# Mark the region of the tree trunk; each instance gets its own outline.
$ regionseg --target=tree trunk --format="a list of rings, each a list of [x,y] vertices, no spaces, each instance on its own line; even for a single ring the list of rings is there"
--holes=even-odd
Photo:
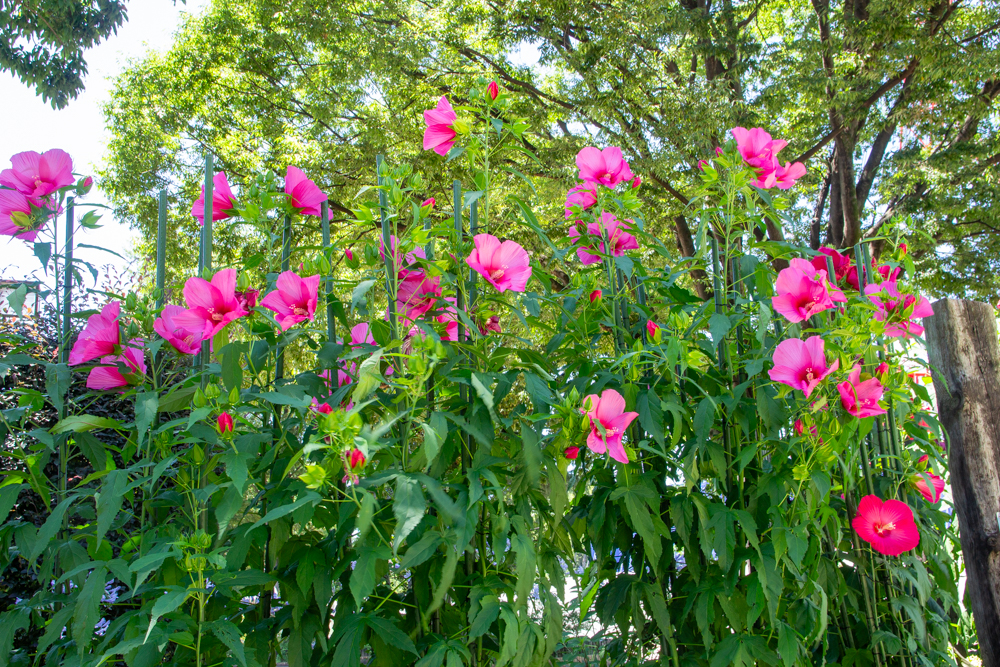
[[[980,653],[985,667],[1000,667],[1000,539],[997,515],[1000,510],[1000,347],[993,308],[984,303],[944,298],[933,305],[935,314],[925,320],[929,356],[941,422],[950,438],[949,461],[952,490],[959,520],[961,544],[968,575],[967,587],[978,634]]]

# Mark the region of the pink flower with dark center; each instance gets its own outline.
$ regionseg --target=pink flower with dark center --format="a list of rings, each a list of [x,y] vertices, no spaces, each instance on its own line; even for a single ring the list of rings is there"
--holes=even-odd
[[[580,447],[573,446],[571,447],[567,447],[564,451],[564,455],[567,459],[571,460],[575,460],[579,457]]]
[[[403,269],[400,273],[400,280],[397,287],[396,304],[396,312],[409,324],[436,306],[437,300],[441,296],[440,277],[428,278],[424,271]]]
[[[218,172],[213,178],[212,218],[213,222],[229,218],[235,208],[234,197],[230,188],[225,172]],[[200,197],[192,204],[192,215],[204,226],[205,189],[202,184]]]
[[[939,501],[945,486],[944,479],[934,474],[933,469],[925,469],[919,474],[912,477],[911,482],[914,487],[929,503],[935,504]],[[925,455],[918,460],[918,466],[929,468],[927,464],[929,460],[929,456]]]
[[[861,538],[869,543],[876,552],[891,556],[897,556],[916,547],[920,540],[919,532],[914,519],[912,510],[905,503],[892,499],[884,501],[873,495],[868,495],[861,499],[856,517],[852,521],[852,526]]]
[[[851,266],[851,260],[849,256],[842,254],[835,249],[827,247],[823,247],[818,250],[822,255],[812,258],[811,263],[818,270],[827,270],[827,265],[826,256],[830,257],[834,269],[835,277],[835,281],[839,283],[847,274]]]
[[[522,246],[511,240],[501,242],[494,236],[487,234],[478,234],[473,238],[475,247],[465,262],[501,293],[508,290],[515,292],[524,292],[532,273],[529,256]]]
[[[69,365],[78,365],[100,357],[104,357],[115,354],[117,348],[120,344],[120,330],[119,326],[120,306],[120,301],[112,301],[105,305],[100,314],[91,315],[70,352],[68,359]]]
[[[924,328],[912,320],[933,315],[933,309],[926,297],[899,293],[897,282],[887,281],[879,284],[870,284],[866,286],[864,291],[866,295],[876,306],[877,310],[874,316],[876,320],[886,322],[885,335],[889,337],[900,337],[907,338],[920,335],[924,332]]]
[[[320,190],[318,186],[299,169],[293,166],[288,166],[285,183],[285,192],[292,208],[299,209],[301,215],[321,216],[320,205],[328,199],[327,195]]]
[[[442,156],[446,156],[454,145],[457,134],[454,129],[454,124],[457,119],[457,115],[446,97],[442,96],[439,100],[436,108],[423,111],[426,127],[423,137],[423,150],[432,150]]]
[[[51,149],[41,154],[34,151],[28,151],[16,154],[11,157],[12,168],[0,171],[0,184],[11,188],[28,197],[39,198],[47,196],[61,188],[75,183],[72,173],[72,160],[69,154],[60,149]]]
[[[168,342],[174,349],[183,354],[194,355],[200,351],[200,344],[202,340],[203,328],[188,328],[177,323],[175,318],[187,310],[179,305],[166,305],[163,310],[160,317],[154,321],[154,331]]]
[[[222,412],[217,419],[217,425],[219,433],[223,435],[228,435],[232,433],[234,429],[234,422],[232,416],[226,412]]]
[[[787,339],[778,345],[773,355],[774,366],[769,372],[770,379],[802,391],[807,399],[824,379],[839,368],[839,358],[828,368],[824,348],[824,342],[821,336],[812,336],[804,341],[797,339]]]
[[[583,211],[597,203],[596,191],[593,184],[584,183],[573,187],[567,192],[565,204],[565,218],[569,219],[574,216],[572,209],[575,206]]]
[[[175,314],[174,320],[176,324],[190,330],[201,332],[201,340],[208,340],[218,333],[230,323],[249,313],[241,306],[236,294],[237,269],[225,269],[216,273],[210,282],[198,277],[191,277],[185,282],[184,293],[185,301],[188,308],[187,312]]]
[[[840,394],[842,407],[850,414],[858,418],[864,418],[883,414],[887,411],[878,404],[883,395],[884,389],[878,379],[873,377],[864,381],[860,381],[861,366],[857,364],[848,376],[848,380],[838,384],[837,389]]]
[[[596,394],[588,395],[584,400],[584,405],[591,424],[591,431],[587,440],[587,447],[599,455],[606,452],[614,459],[622,463],[629,463],[622,441],[626,429],[639,414],[635,412],[625,412],[626,404],[625,399],[614,389],[606,389],[599,398]]]
[[[605,253],[605,246],[602,231],[607,234],[612,256],[623,256],[626,250],[640,248],[636,239],[629,231],[635,223],[631,220],[621,221],[608,211],[604,211],[601,215],[600,224],[594,222],[587,224],[587,233],[593,243],[577,249],[577,254],[581,262],[585,265],[601,262],[601,256],[594,254],[594,242],[601,253]],[[569,236],[575,242],[580,241],[581,233],[575,224],[569,231]]]
[[[105,356],[100,359],[101,366],[94,367],[89,373],[86,385],[89,389],[102,390],[118,389],[131,385],[138,384],[147,371],[142,346],[142,341],[132,340],[127,347],[123,347],[120,355]],[[123,374],[118,365],[124,365],[126,370]]]
[[[496,100],[499,93],[498,83],[494,80],[488,84],[487,91],[491,99],[492,100]]]
[[[280,274],[276,282],[277,289],[264,296],[260,304],[276,313],[278,322],[283,331],[300,322],[314,319],[318,300],[318,287],[320,279],[319,274],[303,278],[291,271],[285,271]]]
[[[790,266],[780,272],[775,285],[777,296],[772,297],[772,307],[792,322],[800,322],[818,313],[835,307],[834,302],[846,302],[846,298],[841,290],[828,282],[826,269],[818,269],[805,259],[795,258],[790,261]]]
[[[613,188],[625,181],[632,181],[635,177],[628,164],[624,159],[620,148],[611,146],[602,150],[592,147],[585,147],[577,154],[576,163],[579,169],[579,178],[587,182],[588,187],[594,188],[594,184],[599,183],[609,188]]]

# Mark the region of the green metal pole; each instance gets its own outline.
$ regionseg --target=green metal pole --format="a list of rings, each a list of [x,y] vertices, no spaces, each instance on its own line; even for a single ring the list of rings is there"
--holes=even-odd
[[[208,153],[205,160],[204,197],[202,240],[200,268],[199,274],[204,274],[205,270],[210,270],[212,265],[213,225],[212,221],[213,207],[214,166],[212,153]],[[199,361],[204,372],[209,361],[211,349],[211,341],[202,341]],[[206,384],[207,378],[203,377],[202,384]]]
[[[398,337],[397,326],[397,315],[395,311],[396,293],[396,267],[395,252],[392,246],[392,236],[387,214],[388,205],[385,191],[382,187],[384,183],[383,171],[384,159],[383,155],[377,155],[376,161],[377,171],[377,182],[379,186],[379,202],[381,229],[386,270],[387,307],[389,319],[391,337],[394,341]]]
[[[158,291],[158,297],[156,303],[156,309],[162,309],[165,301],[165,268],[166,236],[167,210],[167,193],[165,189],[162,189],[159,194],[158,201],[158,220],[157,235],[156,258],[156,288]]]
[[[64,275],[62,313],[63,319],[62,330],[61,353],[61,363],[67,363],[69,354],[69,343],[71,327],[73,275],[73,241],[75,221],[74,217],[75,199],[71,197],[67,199],[65,226]]]
[[[334,309],[330,296],[333,292],[333,278],[332,273],[324,277],[325,291],[327,298],[326,312],[327,318],[328,340],[332,342],[336,340],[336,323]],[[328,202],[324,201],[321,205],[321,225],[323,241],[324,254],[326,254],[331,242],[331,236],[329,218],[329,209]]]

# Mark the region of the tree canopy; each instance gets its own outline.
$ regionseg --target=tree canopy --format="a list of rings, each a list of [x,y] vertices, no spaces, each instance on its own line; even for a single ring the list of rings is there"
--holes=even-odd
[[[698,213],[688,205],[700,181],[697,161],[726,140],[730,127],[758,125],[790,143],[779,157],[806,162],[808,173],[782,227],[770,229],[771,239],[847,247],[868,236],[905,234],[928,293],[992,297],[1000,284],[1000,222],[995,202],[1000,149],[998,126],[1000,2],[856,1],[805,1],[615,0],[596,6],[551,0],[493,3],[450,0],[278,3],[265,0],[217,2],[181,29],[170,52],[139,61],[121,76],[106,114],[113,135],[104,183],[123,217],[152,237],[155,191],[169,185],[179,214],[194,199],[200,159],[208,149],[237,177],[263,166],[280,171],[290,161],[304,167],[331,195],[332,208],[346,215],[360,186],[371,183],[376,153],[420,167],[421,110],[481,73],[528,98],[532,126],[540,130],[529,138],[538,161],[528,161],[537,190],[528,193],[552,225],[563,225],[561,199],[574,153],[586,144],[620,145],[644,182],[651,231],[676,237],[680,256],[695,255],[692,233]],[[188,216],[170,252],[190,255],[196,225]],[[446,184],[431,182],[429,193],[440,193]],[[512,176],[511,189],[528,187]]]
[[[63,108],[84,90],[83,78],[88,72],[83,52],[113,35],[128,17],[124,0],[36,0],[29,2],[14,0],[0,1],[0,69],[8,70],[20,78],[22,82],[35,88],[37,93],[54,108]]]

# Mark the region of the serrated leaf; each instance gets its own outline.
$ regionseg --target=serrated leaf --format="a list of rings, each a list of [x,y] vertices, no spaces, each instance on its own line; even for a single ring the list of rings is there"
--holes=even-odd
[[[409,636],[404,633],[390,621],[386,619],[373,616],[369,616],[366,620],[366,624],[380,636],[385,643],[418,656],[416,648]]]
[[[381,546],[358,547],[358,558],[349,581],[351,593],[358,609],[362,609],[365,600],[375,590],[376,578],[375,573],[378,560],[387,560],[391,554],[389,547]]]
[[[188,596],[188,589],[177,586],[172,586],[164,594],[157,598],[150,613],[150,623],[145,636],[148,639],[159,618],[165,614],[172,612],[182,605]]]
[[[393,513],[397,522],[393,539],[393,555],[397,555],[399,546],[420,522],[426,513],[426,499],[419,483],[401,473],[396,479],[396,487],[393,502]]]
[[[82,656],[89,647],[94,632],[94,628],[100,616],[100,601],[105,589],[107,571],[103,564],[92,570],[80,592],[76,601],[71,631],[77,647],[78,655]]]

